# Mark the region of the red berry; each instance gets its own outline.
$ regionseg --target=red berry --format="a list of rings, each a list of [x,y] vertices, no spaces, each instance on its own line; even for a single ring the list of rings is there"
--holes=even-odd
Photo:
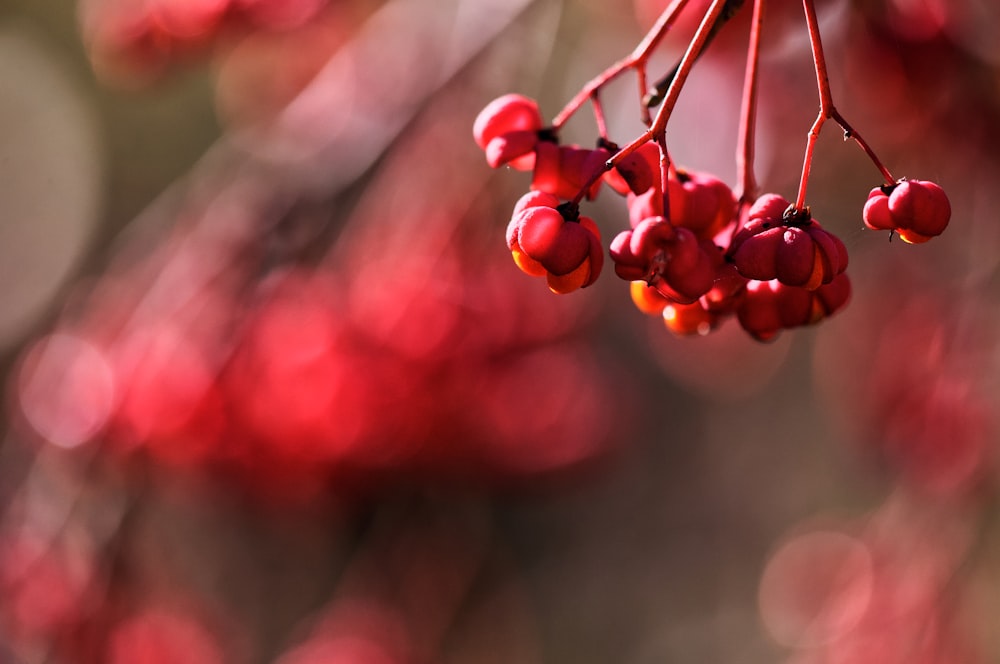
[[[947,195],[940,186],[932,182],[915,180],[904,180],[890,187],[881,187],[873,189],[870,193],[863,210],[863,219],[866,226],[874,230],[885,230],[896,231],[905,242],[912,243],[922,243],[942,233],[948,225],[951,215],[951,207]]]
[[[515,214],[507,228],[507,244],[518,267],[527,274],[534,276],[545,276],[551,290],[558,293],[567,293],[593,283],[597,278],[603,265],[603,249],[600,243],[600,232],[593,220],[583,216],[568,220],[557,206],[559,200],[549,194],[535,192],[523,196],[515,207]]]
[[[671,224],[664,217],[651,217],[641,222],[632,230],[620,232],[611,243],[610,254],[615,264],[616,275],[625,280],[651,280],[654,275],[654,261],[658,256],[662,257],[669,240],[675,236],[675,232]]]
[[[716,266],[715,276],[712,287],[700,299],[702,306],[708,311],[718,314],[728,314],[734,312],[740,298],[748,282],[746,278],[739,274],[734,265],[728,261],[720,260]]]
[[[825,230],[813,219],[800,220],[794,217],[785,219],[784,212],[788,207],[787,201],[780,197],[770,195],[761,199],[751,208],[749,222],[734,236],[729,252],[738,271],[746,278],[764,281],[776,279],[785,284],[813,290],[846,270],[848,259],[847,249],[838,238]]]
[[[773,222],[782,219],[785,211],[789,208],[790,204],[786,199],[778,194],[772,193],[768,193],[759,197],[753,204],[748,212],[748,219],[758,219],[769,220]]]
[[[829,284],[824,284],[813,290],[788,285],[776,280],[763,281],[753,280],[749,281],[737,307],[737,317],[742,327],[758,340],[765,341],[773,339],[780,330],[814,324],[830,316],[845,305],[850,295],[850,284],[847,274],[838,274]]]
[[[504,134],[493,139],[487,146],[485,151],[488,164],[494,168],[507,164],[532,152],[538,141],[537,133],[532,131],[518,131]]]
[[[716,266],[713,256],[709,251],[714,249],[703,246],[694,233],[686,228],[677,228],[675,237],[668,243],[668,258],[662,274],[665,281],[686,300],[694,301],[709,291],[715,280]]]
[[[556,209],[545,207],[535,207],[527,210],[519,216],[518,231],[518,245],[527,255],[541,263],[549,272],[559,275],[567,274],[577,268],[589,254],[588,231],[578,223],[567,223]]]
[[[644,313],[652,315],[661,315],[665,307],[671,303],[671,300],[658,291],[655,287],[649,286],[644,280],[635,280],[630,283],[630,295],[633,302],[638,309]]]
[[[896,224],[889,210],[888,201],[888,197],[882,189],[877,187],[873,189],[870,193],[863,209],[863,220],[866,226],[873,230],[895,230]]]
[[[713,256],[714,248],[703,246],[693,232],[685,228],[674,228],[664,217],[653,217],[643,221],[632,230],[620,233],[612,243],[610,251],[618,276],[629,281],[638,280],[644,281],[675,301],[692,303],[712,287],[715,277],[718,256]]]
[[[650,189],[641,194],[635,194],[629,193],[626,200],[629,213],[630,226],[634,228],[645,219],[651,217],[663,216],[664,209],[662,196],[658,193],[656,189]]]
[[[520,216],[525,210],[535,207],[541,207],[556,208],[559,204],[559,199],[552,195],[544,192],[532,191],[524,195],[516,202],[511,219],[507,227],[506,234],[507,247],[512,250],[517,241],[517,230]]]
[[[486,152],[487,160],[491,167],[495,168],[512,161],[515,167],[531,166],[515,161],[529,155],[533,152],[538,141],[538,132],[542,127],[542,119],[537,103],[533,100],[518,94],[507,94],[492,101],[478,114],[473,127],[473,135],[477,145]]]
[[[688,304],[670,303],[663,309],[662,314],[665,326],[673,333],[684,336],[697,334],[706,335],[720,322],[716,315],[708,311],[698,302]]]
[[[776,295],[771,281],[751,280],[747,285],[744,297],[737,311],[737,315],[740,325],[754,338],[761,341],[768,341],[776,337],[782,327],[781,318],[776,305]]]
[[[587,199],[594,199],[598,194],[602,180],[596,176],[604,172],[604,165],[611,155],[605,148],[592,150],[574,146],[562,146],[544,140],[537,145],[531,189],[546,192],[565,200],[574,199],[584,187],[588,187],[586,194]]]
[[[474,137],[479,147],[485,150],[490,141],[497,137],[507,133],[519,131],[536,131],[542,128],[542,119],[538,105],[534,100],[518,94],[506,94],[492,101],[482,110],[474,121],[473,130]]]
[[[657,182],[660,178],[660,152],[655,143],[646,143],[620,161],[616,167],[605,175],[605,181],[620,194],[625,195],[629,194],[640,195],[657,187]]]
[[[844,307],[850,298],[851,292],[851,283],[846,273],[841,273],[829,283],[822,285],[812,292],[813,296],[813,313],[810,322],[814,323],[831,316]]]
[[[943,232],[950,220],[951,212],[950,202],[942,188],[933,182],[910,180],[901,183],[890,193],[888,207],[899,228],[910,231],[926,239],[939,235]]]
[[[669,180],[669,217],[674,225],[692,229],[700,238],[711,239],[732,220],[736,209],[736,200],[730,188],[718,178],[706,173],[678,170],[678,178]]]

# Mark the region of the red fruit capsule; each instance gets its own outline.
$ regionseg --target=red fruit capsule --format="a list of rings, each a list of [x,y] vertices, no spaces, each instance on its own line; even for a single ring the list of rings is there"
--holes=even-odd
[[[556,209],[544,207],[533,207],[521,214],[518,226],[518,244],[526,254],[540,263],[550,272],[557,275],[562,275],[573,271],[587,258],[589,251],[589,231],[578,223],[567,222]]]
[[[588,199],[594,199],[598,194],[602,180],[600,176],[604,171],[604,165],[611,155],[606,149],[600,148],[593,150],[571,145],[558,145],[544,140],[536,146],[536,155],[531,186],[533,190],[547,192],[565,200],[572,200],[587,186],[585,194]]]
[[[784,218],[789,203],[779,196],[769,195],[759,199],[751,209],[748,223],[734,237],[728,252],[740,274],[749,279],[764,281],[775,279],[786,285],[812,290],[831,281],[846,269],[848,262],[847,248],[837,237],[826,231],[813,219]]]
[[[611,244],[610,252],[618,276],[629,281],[642,280],[676,302],[692,303],[711,289],[715,279],[718,256],[713,256],[714,246],[705,247],[693,232],[685,228],[675,228],[664,217],[652,217],[643,221],[632,230],[620,233]]]
[[[751,336],[760,341],[768,341],[775,338],[783,326],[777,304],[777,297],[775,291],[775,282],[752,280],[747,285],[744,296],[736,312],[739,323]]]
[[[518,267],[529,275],[546,277],[550,289],[557,293],[566,293],[590,285],[597,279],[603,265],[603,249],[600,243],[600,233],[594,221],[583,216],[567,219],[556,197],[542,192],[532,192],[522,197],[515,207],[515,213],[507,227],[507,244]]]
[[[630,295],[633,302],[638,309],[644,313],[651,315],[661,315],[665,307],[671,304],[671,300],[663,295],[656,288],[649,286],[644,280],[635,280],[630,283]]]
[[[894,230],[898,227],[890,212],[888,204],[889,198],[887,194],[880,188],[876,187],[870,192],[863,209],[863,220],[865,225],[872,230]]]
[[[616,167],[605,175],[605,180],[614,190],[623,195],[641,195],[655,188],[660,176],[660,152],[658,146],[651,142],[645,144],[620,161]]]
[[[696,233],[699,238],[710,239],[726,226],[733,218],[736,208],[736,200],[730,188],[718,178],[706,173],[678,170],[678,179],[669,181],[669,202],[670,218],[675,225],[687,228]]]
[[[942,188],[934,182],[914,180],[904,180],[890,187],[881,187],[873,189],[870,193],[863,210],[863,219],[866,226],[874,230],[885,230],[896,231],[905,242],[912,243],[922,243],[942,233],[948,225],[951,215],[950,201]]]
[[[620,278],[631,281],[636,280],[648,281],[654,277],[654,264],[658,257],[662,258],[669,242],[675,235],[675,231],[670,223],[663,217],[651,217],[644,220],[633,229],[619,233],[611,243],[610,254],[615,264],[615,271]]]
[[[888,207],[899,228],[920,236],[922,241],[941,234],[949,223],[951,214],[950,202],[942,188],[933,182],[912,180],[901,183],[890,193]]]
[[[508,133],[520,131],[536,131],[542,128],[542,118],[537,102],[527,97],[512,93],[500,97],[492,101],[482,110],[474,121],[473,130],[474,137],[479,147],[485,150],[490,141],[497,137]]]
[[[478,146],[485,151],[488,163],[494,168],[510,163],[516,167],[530,167],[530,164],[521,163],[521,158],[528,157],[534,151],[538,141],[538,132],[542,127],[542,117],[537,103],[532,99],[516,94],[507,94],[492,101],[478,114],[473,127],[473,136]]]

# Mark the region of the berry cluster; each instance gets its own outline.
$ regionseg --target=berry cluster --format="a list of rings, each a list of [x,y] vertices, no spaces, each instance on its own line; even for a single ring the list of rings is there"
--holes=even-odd
[[[935,183],[893,178],[868,145],[833,106],[813,1],[804,2],[820,96],[820,113],[810,133],[798,194],[794,202],[774,193],[759,195],[752,169],[759,43],[763,1],[755,1],[737,162],[740,170],[738,194],[712,174],[677,168],[667,150],[666,125],[681,88],[702,49],[742,3],[716,0],[711,5],[680,64],[642,99],[641,108],[648,130],[622,148],[610,139],[598,95],[605,83],[633,68],[644,85],[649,54],[680,15],[685,3],[671,3],[634,53],[589,82],[549,124],[545,123],[536,101],[518,94],[506,94],[488,104],[474,122],[473,133],[490,166],[532,171],[531,190],[516,205],[507,232],[507,244],[519,268],[531,276],[545,276],[551,291],[565,293],[594,284],[601,269],[600,233],[593,221],[579,212],[580,202],[595,199],[604,183],[626,199],[630,229],[618,233],[609,245],[616,275],[631,282],[632,299],[643,313],[662,315],[667,328],[678,334],[705,334],[731,315],[757,340],[771,340],[782,329],[812,324],[833,315],[847,303],[852,288],[846,273],[848,254],[844,242],[820,225],[805,202],[815,142],[824,123],[832,119],[865,151],[887,182],[873,190],[862,212],[866,227],[898,234],[907,243],[921,243],[943,232],[952,214],[946,193]],[[592,102],[599,136],[593,149],[559,143],[561,125],[588,100]],[[654,119],[649,109],[662,103]]]

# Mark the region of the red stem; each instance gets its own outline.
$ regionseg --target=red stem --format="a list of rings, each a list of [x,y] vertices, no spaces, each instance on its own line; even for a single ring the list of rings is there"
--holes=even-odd
[[[651,29],[633,51],[632,57],[638,62],[647,60],[674,23],[686,4],[688,0],[674,0],[674,2],[663,11]],[[647,90],[643,89],[642,94],[646,94]]]
[[[892,185],[897,181],[865,140],[848,123],[835,108],[831,108],[831,118],[843,129],[845,139],[850,138],[854,140],[869,158],[882,175],[887,185]]]
[[[605,167],[594,174],[577,194],[571,203],[578,204],[593,184],[602,177],[604,172],[610,170],[640,147],[652,139],[664,145],[665,129],[681,91],[692,68],[725,4],[726,0],[714,0],[707,12],[679,64],[677,72],[650,127],[634,140],[622,148],[605,163]],[[680,0],[675,0],[675,6]]]
[[[815,8],[812,0],[802,0],[809,34],[817,81],[820,103],[819,113],[808,134],[805,154],[797,197],[794,206],[796,210],[804,211],[807,188],[816,143],[823,125],[830,116],[830,111],[833,106],[828,74]]]
[[[596,91],[630,68],[635,68],[639,74],[640,82],[640,97],[646,93],[645,84],[646,73],[645,66],[651,54],[676,20],[688,0],[675,0],[662,12],[656,22],[631,54],[610,66],[598,76],[590,80],[566,105],[553,120],[552,127],[556,131],[593,96]],[[648,116],[648,109],[643,112]]]
[[[599,91],[595,90],[591,97],[592,104],[594,115],[599,137],[607,141],[610,141],[602,105],[599,96]]]
[[[654,194],[654,200],[662,200],[662,208],[661,213],[664,218],[670,219],[669,188],[669,182],[672,172],[672,164],[666,144],[665,136],[660,136],[656,141],[659,151],[660,177],[656,185],[656,191]]]
[[[662,135],[665,131],[666,126],[677,100],[696,59],[704,46],[712,29],[719,17],[725,4],[725,0],[713,0],[713,2],[698,28],[698,29],[679,65],[677,73],[668,89],[663,102],[654,119],[650,131],[652,136]]]
[[[737,155],[738,201],[743,202],[751,202],[757,197],[758,187],[754,171],[756,118],[757,112],[759,55],[765,0],[755,0],[753,10],[744,83],[739,132],[739,148]]]
[[[845,138],[853,138],[866,154],[886,180],[886,184],[893,184],[895,179],[870,147],[863,139],[847,122],[836,109],[833,103],[829,77],[819,29],[817,14],[815,9],[814,0],[802,0],[808,28],[820,100],[820,109],[816,120],[809,131],[797,198],[795,204],[795,210],[806,211],[805,201],[808,182],[816,142],[826,120],[832,119],[845,131]]]
[[[640,100],[647,94],[648,86],[648,80],[646,68],[644,65],[643,67],[637,67],[637,81]],[[644,103],[640,103],[640,119],[642,124],[648,127],[651,123],[650,105]]]

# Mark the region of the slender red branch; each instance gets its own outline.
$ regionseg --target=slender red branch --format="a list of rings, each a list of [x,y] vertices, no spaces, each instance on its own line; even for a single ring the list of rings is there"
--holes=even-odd
[[[648,88],[648,79],[646,67],[637,67],[637,81],[640,99],[644,99]],[[641,102],[640,107],[640,119],[643,124],[648,127],[651,123],[650,105]]]
[[[609,67],[596,77],[590,81],[573,97],[553,120],[551,125],[554,130],[559,130],[565,122],[583,106],[599,88],[605,85],[633,65],[633,60],[630,56],[620,60]]]
[[[634,50],[632,56],[637,61],[646,61],[665,36],[674,23],[686,4],[688,0],[674,0],[660,15],[657,20],[647,34]]]
[[[826,62],[814,4],[812,0],[803,0],[803,4],[809,35],[817,82],[820,101],[820,108],[819,113],[808,134],[805,154],[797,197],[794,206],[796,210],[804,211],[807,188],[816,143],[825,122],[830,116],[830,112],[833,107],[832,96]]]
[[[607,171],[612,169],[625,158],[652,139],[664,144],[665,128],[687,78],[727,0],[713,0],[712,4],[707,12],[679,64],[677,72],[655,117],[651,126],[630,143],[622,148],[605,163],[604,169],[596,172],[582,188],[571,203],[578,204],[592,185]]]
[[[657,138],[656,143],[659,149],[659,156],[660,176],[655,194],[658,200],[662,200],[662,216],[668,219],[670,218],[669,183],[673,168],[667,147],[664,135]]]
[[[607,141],[610,141],[606,122],[602,104],[601,104],[599,96],[599,91],[595,90],[591,97],[592,104],[594,115],[599,137]]]
[[[815,8],[814,0],[803,0],[803,5],[810,37],[810,41],[815,67],[819,92],[821,111],[826,114],[833,109],[833,101],[827,66],[821,36],[817,14]]]
[[[798,193],[795,204],[795,210],[806,211],[805,203],[806,193],[816,141],[826,120],[832,119],[843,129],[846,138],[852,138],[859,145],[883,176],[888,184],[894,183],[895,179],[870,147],[839,113],[834,106],[826,61],[823,49],[814,0],[803,0],[803,4],[810,40],[815,69],[820,100],[820,108],[818,116],[809,132]]]
[[[811,169],[812,161],[816,143],[821,129],[827,117],[821,112],[812,126],[808,134],[806,149],[797,196],[794,205],[795,209],[801,211],[805,211],[805,204],[806,192]]]
[[[896,180],[888,169],[878,157],[869,145],[840,114],[835,108],[831,108],[831,112],[830,117],[843,129],[845,139],[853,139],[865,153],[882,175],[887,185],[895,184]]]
[[[677,19],[688,0],[674,0],[671,4],[665,9],[643,39],[629,55],[613,64],[596,77],[590,80],[566,105],[553,120],[552,128],[557,130],[590,99],[596,91],[626,71],[633,68],[638,71],[640,80],[643,84],[640,90],[640,96],[645,94],[645,66],[651,54]]]
[[[676,74],[677,67],[671,70],[652,87],[648,89],[644,97],[644,104],[650,108],[658,106],[662,101],[671,82]],[[712,29],[707,38],[706,47],[715,37],[725,23],[735,16],[745,3],[745,0],[727,0],[718,19],[714,24]]]
[[[678,67],[677,73],[670,85],[663,102],[654,119],[651,128],[651,135],[656,136],[663,134],[683,87],[696,59],[697,59],[725,5],[725,0],[714,0],[698,28]]]
[[[738,201],[743,202],[753,201],[757,197],[758,187],[754,170],[756,117],[757,117],[758,77],[760,46],[765,0],[755,0],[753,10],[744,83],[739,132],[739,146],[737,157]]]

